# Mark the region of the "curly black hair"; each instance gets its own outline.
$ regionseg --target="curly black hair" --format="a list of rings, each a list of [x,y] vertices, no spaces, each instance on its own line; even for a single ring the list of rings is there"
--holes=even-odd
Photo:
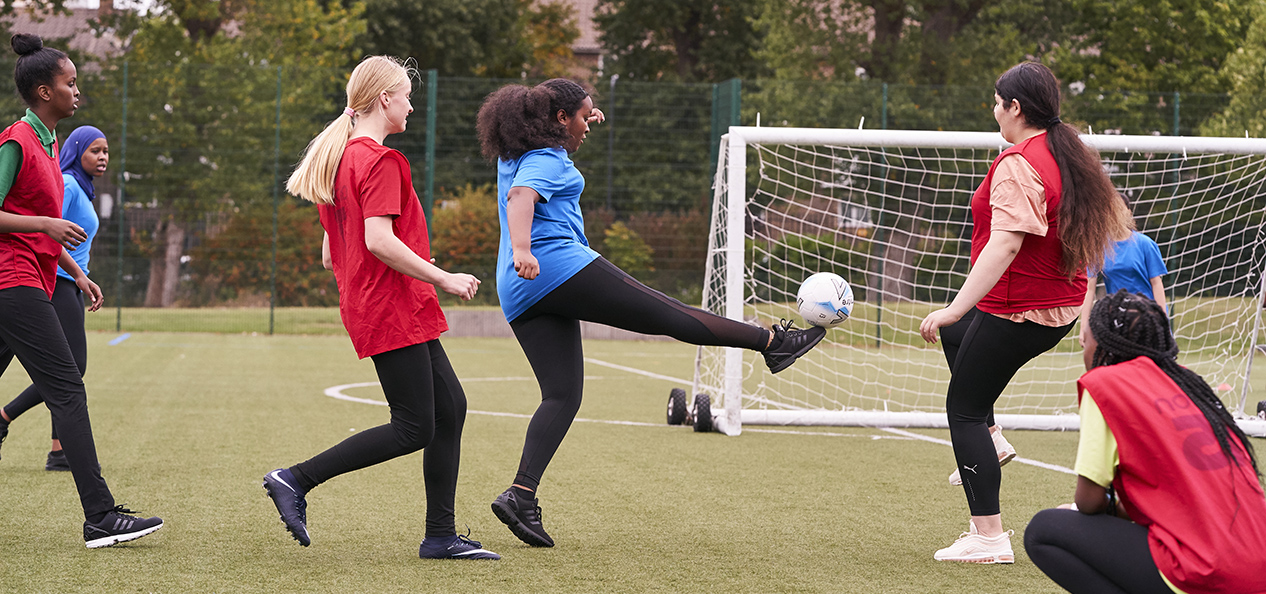
[[[530,88],[522,85],[507,85],[495,91],[486,98],[478,113],[476,126],[482,154],[489,162],[499,159],[514,160],[531,150],[561,146],[567,139],[566,127],[557,121],[556,114],[561,110],[569,117],[575,114],[589,95],[581,85],[568,79],[554,78]]]
[[[1177,384],[1208,420],[1224,455],[1234,464],[1240,464],[1231,449],[1228,434],[1233,432],[1247,452],[1254,470],[1260,475],[1253,446],[1220,400],[1201,376],[1177,363],[1178,347],[1170,328],[1168,317],[1156,302],[1144,296],[1122,289],[1095,304],[1089,317],[1089,325],[1094,338],[1098,345],[1093,356],[1092,367],[1111,365],[1144,356],[1149,358]]]

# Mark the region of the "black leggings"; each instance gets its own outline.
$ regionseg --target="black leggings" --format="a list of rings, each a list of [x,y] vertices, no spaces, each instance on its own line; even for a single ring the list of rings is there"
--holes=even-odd
[[[1017,323],[972,308],[960,321],[940,329],[941,342],[951,371],[946,403],[948,422],[956,460],[972,516],[986,516],[1000,513],[999,497],[1001,470],[988,428],[994,423],[993,406],[1015,373],[1030,360],[1055,347],[1074,325],[1050,327],[1030,322]]]
[[[308,460],[290,468],[301,488],[308,490],[339,475],[364,468],[424,449],[423,468],[427,507],[426,518],[426,537],[452,536],[455,532],[454,504],[460,457],[460,441],[467,409],[466,396],[438,339],[371,356],[392,415],[390,423],[362,431]]]
[[[600,257],[538,301],[509,323],[531,365],[542,392],[542,402],[530,421],[515,483],[536,490],[545,469],[564,438],[581,404],[584,368],[580,321],[586,321],[651,335],[664,335],[695,345],[740,347],[755,350],[764,350],[770,339],[770,330],[718,316],[686,305],[646,286]]]
[[[1165,584],[1150,554],[1147,529],[1130,521],[1104,514],[1088,515],[1073,510],[1047,509],[1033,516],[1024,534],[1025,549],[1035,565],[1060,586],[1071,593],[1113,594],[1118,593],[1143,594],[1172,594],[1172,590]]]
[[[84,296],[73,281],[59,276],[56,280],[55,289],[51,300],[57,317],[81,376],[86,373],[87,355],[84,315]],[[43,398],[33,383],[2,409],[11,421],[37,405],[43,403]],[[58,439],[56,424],[52,424],[51,439]]]
[[[26,370],[46,403],[59,436],[78,491],[86,520],[93,523],[101,521],[115,505],[112,495],[100,472],[86,401],[86,394],[81,375],[63,333],[51,300],[43,289],[28,287],[0,288],[0,344],[0,374],[4,371],[15,356]]]

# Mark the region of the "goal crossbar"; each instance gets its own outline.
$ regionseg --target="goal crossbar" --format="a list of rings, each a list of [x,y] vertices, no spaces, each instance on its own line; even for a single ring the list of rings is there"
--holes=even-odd
[[[704,307],[734,320],[750,319],[749,263],[744,258],[752,238],[745,234],[750,228],[748,178],[748,148],[756,145],[821,146],[825,149],[932,149],[985,151],[993,156],[1010,145],[997,132],[909,131],[748,127],[735,125],[722,139],[715,180],[716,199],[713,205]],[[738,435],[743,425],[788,425],[946,427],[945,413],[920,410],[864,410],[845,405],[835,409],[764,404],[770,400],[750,393],[754,366],[742,349],[718,348],[718,373],[706,378],[707,357],[703,346],[697,359],[694,389],[717,389],[722,403],[714,426],[728,435]],[[1266,139],[1105,135],[1081,135],[1082,140],[1102,153],[1157,154],[1153,161],[1167,163],[1184,161],[1192,154],[1266,155]],[[997,414],[998,423],[1009,428],[1075,430],[1079,422],[1075,414]],[[1250,348],[1242,370],[1240,409],[1241,417],[1248,387],[1247,378],[1256,348]],[[1266,422],[1247,419],[1240,423],[1252,434],[1266,436]],[[1256,340],[1261,315],[1253,315],[1250,335]],[[763,380],[755,389],[770,390]],[[764,177],[766,163],[762,160],[760,174]],[[1259,304],[1263,297],[1260,291],[1255,295]],[[756,406],[744,406],[745,398]]]

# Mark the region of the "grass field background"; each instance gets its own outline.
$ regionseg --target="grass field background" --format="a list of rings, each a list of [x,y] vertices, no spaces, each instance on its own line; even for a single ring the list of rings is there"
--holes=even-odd
[[[259,483],[266,471],[302,461],[356,431],[387,421],[387,407],[332,399],[322,393],[331,386],[376,381],[371,361],[358,361],[346,336],[255,336],[236,334],[137,333],[113,346],[117,333],[91,332],[86,382],[103,473],[121,504],[166,519],[162,531],[134,543],[90,552],[83,546],[79,505],[70,475],[42,470],[48,443],[48,413],[38,407],[13,424],[0,461],[0,592],[632,592],[960,592],[968,582],[978,592],[1059,592],[1024,555],[1021,536],[1028,517],[1072,498],[1073,476],[1016,462],[1005,467],[1001,504],[1018,558],[1013,567],[933,563],[930,556],[965,530],[968,514],[962,491],[945,482],[953,464],[949,446],[910,437],[949,438],[944,430],[893,432],[871,429],[752,429],[735,439],[663,425],[666,396],[677,383],[602,366],[606,362],[689,380],[696,349],[677,343],[587,341],[586,398],[579,417],[599,422],[576,422],[545,476],[540,492],[546,526],[559,544],[551,550],[522,546],[492,515],[487,505],[513,479],[528,419],[540,399],[525,358],[513,339],[444,339],[469,401],[457,502],[457,525],[505,558],[499,562],[423,561],[415,557],[423,529],[422,455],[416,454],[334,479],[308,495],[312,547],[304,549],[289,538]],[[1008,437],[1024,457],[1068,468],[1075,455],[1076,433],[1011,432]],[[0,379],[0,394],[15,395],[28,381],[16,363]],[[345,390],[350,397],[382,400],[380,389],[365,387]]]

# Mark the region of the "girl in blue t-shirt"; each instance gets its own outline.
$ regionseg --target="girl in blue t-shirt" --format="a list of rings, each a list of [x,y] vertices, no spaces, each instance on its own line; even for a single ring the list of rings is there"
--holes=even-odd
[[[100,130],[92,126],[82,126],[72,131],[66,140],[58,157],[64,184],[63,219],[79,225],[88,237],[69,254],[86,275],[89,270],[88,266],[91,245],[99,226],[99,220],[93,206],[95,195],[93,178],[104,175],[109,159],[108,141]],[[51,301],[81,376],[86,372],[85,300],[71,275],[59,267],[55,286]],[[31,385],[0,410],[0,419],[10,422],[38,404],[43,403],[43,399],[35,385]],[[47,457],[45,471],[71,471],[54,423],[52,431],[52,445]]]
[[[568,156],[581,146],[592,124],[606,119],[582,86],[567,79],[551,79],[531,88],[512,84],[491,93],[479,111],[477,128],[484,157],[498,164],[498,206],[501,231],[497,271],[497,287],[502,309],[536,376],[542,392],[542,402],[530,422],[519,468],[512,485],[491,504],[494,512],[516,536],[529,545],[548,547],[554,544],[542,526],[536,491],[543,473],[570,426],[580,406],[583,386],[583,361],[580,321],[588,321],[645,334],[669,336],[690,344],[739,347],[762,352],[771,372],[778,373],[815,346],[825,334],[824,328],[792,329],[786,321],[767,329],[718,316],[684,304],[646,286],[614,266],[588,246],[579,201],[586,181]]]
[[[1154,300],[1163,311],[1168,311],[1162,278],[1168,271],[1156,241],[1134,230],[1129,238],[1115,243],[1113,251],[1105,260],[1103,269],[1096,275],[1093,270],[1088,271],[1087,293],[1081,309],[1080,319],[1082,323],[1078,339],[1083,348],[1090,333],[1088,321],[1095,300],[1097,285],[1096,276],[1103,277],[1107,295],[1112,295],[1123,288],[1130,293],[1141,294]]]

